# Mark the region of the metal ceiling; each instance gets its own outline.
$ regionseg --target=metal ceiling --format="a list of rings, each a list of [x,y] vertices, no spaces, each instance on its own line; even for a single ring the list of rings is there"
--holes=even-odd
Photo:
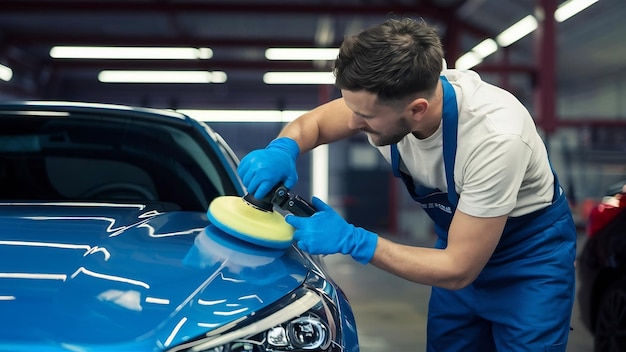
[[[0,97],[59,99],[136,104],[174,108],[262,108],[307,109],[336,93],[314,86],[268,86],[261,82],[262,73],[269,70],[327,70],[332,63],[272,62],[263,57],[265,48],[280,46],[311,47],[337,47],[344,37],[391,17],[422,17],[439,28],[443,38],[449,66],[463,53],[487,37],[493,37],[526,15],[534,13],[541,2],[558,0],[409,0],[402,1],[368,0],[265,0],[259,1],[163,0],[1,0],[0,5],[0,62],[12,66],[15,78],[10,82],[0,82]],[[623,0],[601,0],[576,16],[556,26],[556,88],[560,98],[594,80],[612,77],[626,81],[626,5]],[[162,60],[51,60],[48,50],[55,45],[183,46],[212,47],[214,55],[211,60],[194,61]],[[523,99],[531,99],[541,64],[536,46],[537,35],[533,34],[491,56],[475,69],[497,83],[504,82]],[[225,84],[105,84],[97,82],[97,73],[103,69],[201,69],[226,71],[229,78]]]

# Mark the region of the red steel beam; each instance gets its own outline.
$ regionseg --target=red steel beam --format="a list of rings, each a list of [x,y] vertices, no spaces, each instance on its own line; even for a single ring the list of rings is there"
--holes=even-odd
[[[409,13],[438,18],[449,16],[447,9],[430,5],[426,6],[395,4],[367,5],[369,4],[347,5],[325,4],[263,3],[252,1],[246,3],[242,2],[235,3],[223,2],[203,2],[191,1],[187,2],[151,1],[123,1],[119,0],[103,1],[80,1],[66,0],[44,1],[3,0],[0,4],[0,11],[7,12],[64,12],[128,12],[149,13],[160,12],[170,14],[185,12],[199,13],[206,12],[266,14],[285,14],[296,13],[321,15],[319,14],[338,15],[381,15],[394,13],[399,14]]]
[[[436,19],[446,22],[457,21],[465,32],[481,37],[490,36],[494,34],[477,25],[471,24],[454,17],[454,7],[443,7],[430,4],[424,5],[387,4],[375,5],[360,4],[355,5],[272,3],[260,3],[252,1],[244,3],[171,2],[160,1],[144,2],[136,2],[115,0],[107,1],[74,1],[68,0],[42,1],[3,0],[0,4],[0,10],[3,14],[12,13],[32,13],[45,14],[57,12],[67,13],[80,12],[98,13],[107,12],[163,13],[169,15],[173,15],[181,13],[202,13],[206,12],[217,13],[284,14],[345,15],[373,15],[378,16],[390,14],[396,14],[400,16],[418,16]]]
[[[537,104],[538,118],[538,125],[549,135],[555,132],[559,122],[556,116],[556,28],[554,14],[557,7],[557,0],[536,0],[540,15],[538,19],[538,27],[536,33],[536,64],[538,68],[537,80],[538,84],[535,94],[535,100]]]
[[[317,46],[313,38],[307,39],[275,38],[246,38],[240,37],[226,38],[222,37],[218,38],[198,38],[190,36],[162,37],[154,36],[130,37],[126,36],[104,35],[100,35],[96,36],[78,33],[66,34],[55,34],[41,33],[35,34],[13,33],[2,40],[5,45],[19,46],[48,44],[53,45],[69,45],[110,46],[167,46],[206,47],[260,47],[264,48],[269,47],[308,47]],[[339,40],[334,43],[335,47],[341,44]]]

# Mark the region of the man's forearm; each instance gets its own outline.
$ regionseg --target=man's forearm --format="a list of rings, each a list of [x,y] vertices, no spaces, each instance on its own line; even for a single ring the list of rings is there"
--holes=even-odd
[[[349,128],[348,122],[351,117],[352,113],[341,98],[319,106],[312,110],[302,115],[287,125],[280,133],[278,137],[288,137],[294,139],[299,145],[301,154],[309,151],[319,145],[326,144],[345,138],[359,132]]]

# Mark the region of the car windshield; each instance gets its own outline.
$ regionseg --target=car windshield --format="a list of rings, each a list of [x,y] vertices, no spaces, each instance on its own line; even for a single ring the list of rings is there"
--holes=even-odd
[[[103,201],[157,203],[182,210],[206,211],[209,203],[216,196],[236,193],[236,189],[224,166],[202,133],[185,123],[167,119],[132,118],[86,112],[75,112],[60,114],[45,112],[30,113],[2,111],[0,118],[0,202],[40,201]]]

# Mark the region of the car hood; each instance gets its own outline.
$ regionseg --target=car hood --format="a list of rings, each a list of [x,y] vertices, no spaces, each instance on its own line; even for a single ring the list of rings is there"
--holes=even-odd
[[[252,314],[271,304],[301,285],[309,270],[300,253],[292,247],[286,250],[265,249],[241,242],[222,233],[209,223],[205,214],[194,212],[161,212],[142,205],[68,204],[12,204],[0,206],[0,277],[0,342],[21,345],[62,344],[66,346],[127,345],[136,348],[135,344],[143,342],[155,349],[166,348]]]

